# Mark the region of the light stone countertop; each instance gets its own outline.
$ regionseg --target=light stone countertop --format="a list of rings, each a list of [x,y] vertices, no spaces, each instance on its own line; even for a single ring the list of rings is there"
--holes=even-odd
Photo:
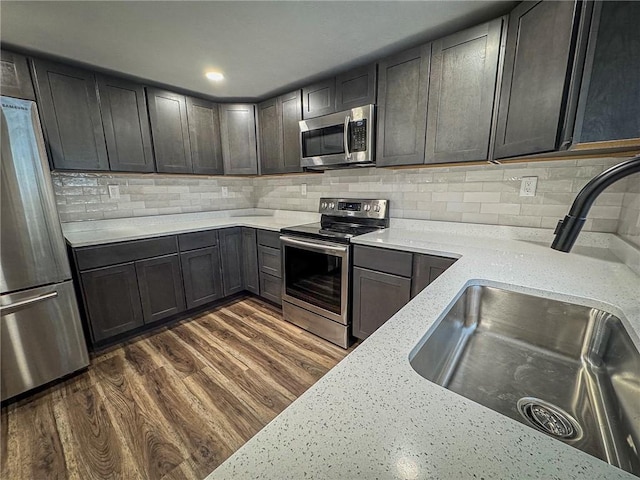
[[[62,227],[63,233],[68,243],[75,248],[108,243],[125,241],[228,227],[243,226],[275,231],[291,226],[319,221],[319,213],[257,209],[242,209],[236,210],[139,217],[90,221],[63,223]]]
[[[612,234],[583,234],[573,253],[565,254],[548,248],[553,234],[548,230],[418,221],[392,220],[391,229],[354,238],[353,243],[459,258],[457,262],[210,475],[207,479],[422,479],[426,478],[443,479],[634,479],[638,478],[428,381],[417,374],[409,365],[409,355],[469,284],[483,284],[603,309],[621,318],[636,347],[640,349],[640,276],[618,259],[622,258],[638,272],[640,252]]]

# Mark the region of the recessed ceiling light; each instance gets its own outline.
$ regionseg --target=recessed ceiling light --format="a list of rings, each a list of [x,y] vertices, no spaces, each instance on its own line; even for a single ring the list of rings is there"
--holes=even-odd
[[[224,79],[224,75],[220,72],[214,71],[210,71],[205,73],[205,75],[209,80],[217,82],[221,81]]]

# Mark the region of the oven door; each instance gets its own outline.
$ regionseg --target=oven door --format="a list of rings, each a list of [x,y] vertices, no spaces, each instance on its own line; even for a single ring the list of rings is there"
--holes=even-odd
[[[282,300],[303,308],[345,325],[348,325],[349,249],[348,245],[337,244],[323,241],[281,236],[281,240],[283,255],[283,277]]]

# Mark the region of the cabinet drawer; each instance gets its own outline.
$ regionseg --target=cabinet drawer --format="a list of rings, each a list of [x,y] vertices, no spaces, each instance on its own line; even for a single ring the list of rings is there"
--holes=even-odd
[[[354,252],[354,265],[376,271],[407,277],[411,277],[412,273],[412,254],[408,252],[404,252],[378,248],[360,246],[356,246]]]
[[[270,231],[262,230],[257,230],[257,241],[258,245],[262,245],[277,249],[280,249],[280,236],[279,232]]]
[[[264,298],[269,300],[279,305],[283,304],[282,303],[281,297],[282,285],[282,281],[280,278],[264,273],[260,273],[260,295]]]
[[[273,248],[260,245],[258,247],[258,256],[260,272],[268,274],[276,277],[281,278],[281,255],[280,250]]]
[[[169,236],[143,240],[86,247],[77,249],[76,254],[77,265],[79,270],[84,270],[122,263],[153,257],[165,255],[177,252],[176,240],[175,236]]]
[[[188,233],[178,235],[178,243],[180,251],[185,251],[208,247],[213,247],[218,245],[218,233],[214,230]]]

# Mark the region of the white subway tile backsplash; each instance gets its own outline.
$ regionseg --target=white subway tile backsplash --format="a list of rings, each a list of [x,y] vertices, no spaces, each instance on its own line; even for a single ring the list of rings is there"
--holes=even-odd
[[[593,176],[618,163],[621,159],[601,158],[585,160],[563,160],[500,165],[446,166],[392,170],[372,168],[339,170],[290,176],[275,176],[248,178],[205,177],[176,175],[54,172],[52,178],[62,221],[70,221],[249,208],[283,209],[316,212],[320,196],[390,198],[392,217],[551,228],[566,214],[577,193]],[[618,232],[628,240],[640,245],[640,180],[631,178],[611,186],[596,200],[584,230]],[[535,197],[519,197],[520,181],[523,176],[538,176],[538,188]],[[114,200],[108,196],[107,185],[120,185],[120,198]],[[300,196],[301,183],[307,183],[307,197]],[[222,186],[228,188],[228,197],[222,198]]]

